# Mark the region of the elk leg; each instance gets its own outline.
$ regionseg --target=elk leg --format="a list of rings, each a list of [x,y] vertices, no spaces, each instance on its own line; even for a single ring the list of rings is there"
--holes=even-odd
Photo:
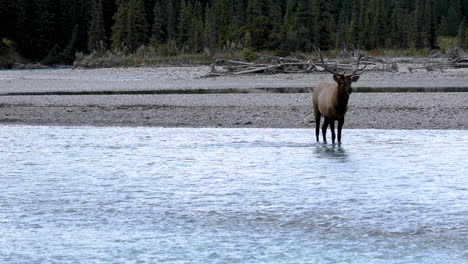
[[[338,121],[338,143],[341,143],[341,135],[342,129],[344,122],[344,118],[340,119]]]
[[[316,139],[318,143],[319,140],[319,136],[320,126],[321,114],[319,113],[315,115],[316,129]]]
[[[330,120],[329,119],[325,117],[324,120],[323,126],[322,127],[322,131],[323,141],[326,142],[326,131],[330,122]]]
[[[335,120],[331,120],[330,123],[330,127],[332,138],[332,142],[334,145],[336,136],[335,131]]]

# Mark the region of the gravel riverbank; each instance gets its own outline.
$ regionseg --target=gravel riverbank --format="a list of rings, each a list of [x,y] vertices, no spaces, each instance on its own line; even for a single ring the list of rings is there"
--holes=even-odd
[[[54,70],[19,71],[0,71],[0,124],[70,125],[116,126],[208,127],[263,127],[286,128],[310,128],[315,126],[312,113],[312,93],[288,93],[208,94],[111,94],[120,91],[128,91],[134,93],[166,90],[217,89],[292,88],[311,88],[319,82],[331,80],[331,74],[303,74],[253,75],[234,77],[201,78],[210,70],[206,67],[163,67],[159,68],[142,68],[79,70],[66,69]],[[356,93],[351,95],[344,128],[413,129],[468,129],[468,92],[420,93]],[[468,69],[451,69],[444,72],[400,72],[396,73],[366,72],[354,86],[386,89],[397,88],[428,87],[432,88],[457,87],[464,89],[468,88]],[[99,95],[85,95],[80,92],[102,93]],[[20,93],[36,95],[11,95]],[[68,93],[75,93],[75,95],[62,95]]]
[[[187,94],[185,95],[99,95],[49,96],[0,96],[0,123],[7,124],[62,125],[123,126],[199,127],[246,127],[291,128],[311,128],[315,126],[312,111],[312,94],[213,94],[199,95]],[[410,129],[468,129],[468,93],[354,93],[351,97],[344,128]]]

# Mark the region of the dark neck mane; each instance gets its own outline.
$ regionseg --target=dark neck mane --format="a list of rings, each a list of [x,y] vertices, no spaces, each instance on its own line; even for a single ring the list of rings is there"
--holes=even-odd
[[[338,88],[337,96],[337,100],[336,111],[339,113],[343,114],[347,111],[347,107],[349,98],[349,94],[339,89]]]

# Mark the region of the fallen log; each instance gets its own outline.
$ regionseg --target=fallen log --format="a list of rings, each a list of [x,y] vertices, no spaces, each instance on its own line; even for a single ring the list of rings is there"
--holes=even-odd
[[[241,61],[225,60],[225,62],[232,63],[232,64],[245,65],[255,65],[255,63],[245,62]]]
[[[261,67],[244,71],[239,72],[235,72],[232,74],[236,75],[252,73],[264,72],[268,72],[270,70],[281,67],[281,65],[272,65],[265,67]]]

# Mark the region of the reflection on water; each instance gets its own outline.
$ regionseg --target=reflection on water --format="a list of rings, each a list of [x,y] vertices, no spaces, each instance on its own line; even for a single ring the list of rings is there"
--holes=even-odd
[[[311,130],[297,129],[195,129],[2,126],[0,132],[0,263],[111,263],[115,262],[180,263],[461,263],[466,262],[467,228],[466,224],[467,190],[466,163],[468,136],[465,131],[416,131],[346,130],[347,136],[341,145],[315,143]]]
[[[317,143],[314,153],[316,154],[318,158],[330,158],[339,160],[345,162],[347,157],[346,151],[344,146],[340,144],[335,144]]]

